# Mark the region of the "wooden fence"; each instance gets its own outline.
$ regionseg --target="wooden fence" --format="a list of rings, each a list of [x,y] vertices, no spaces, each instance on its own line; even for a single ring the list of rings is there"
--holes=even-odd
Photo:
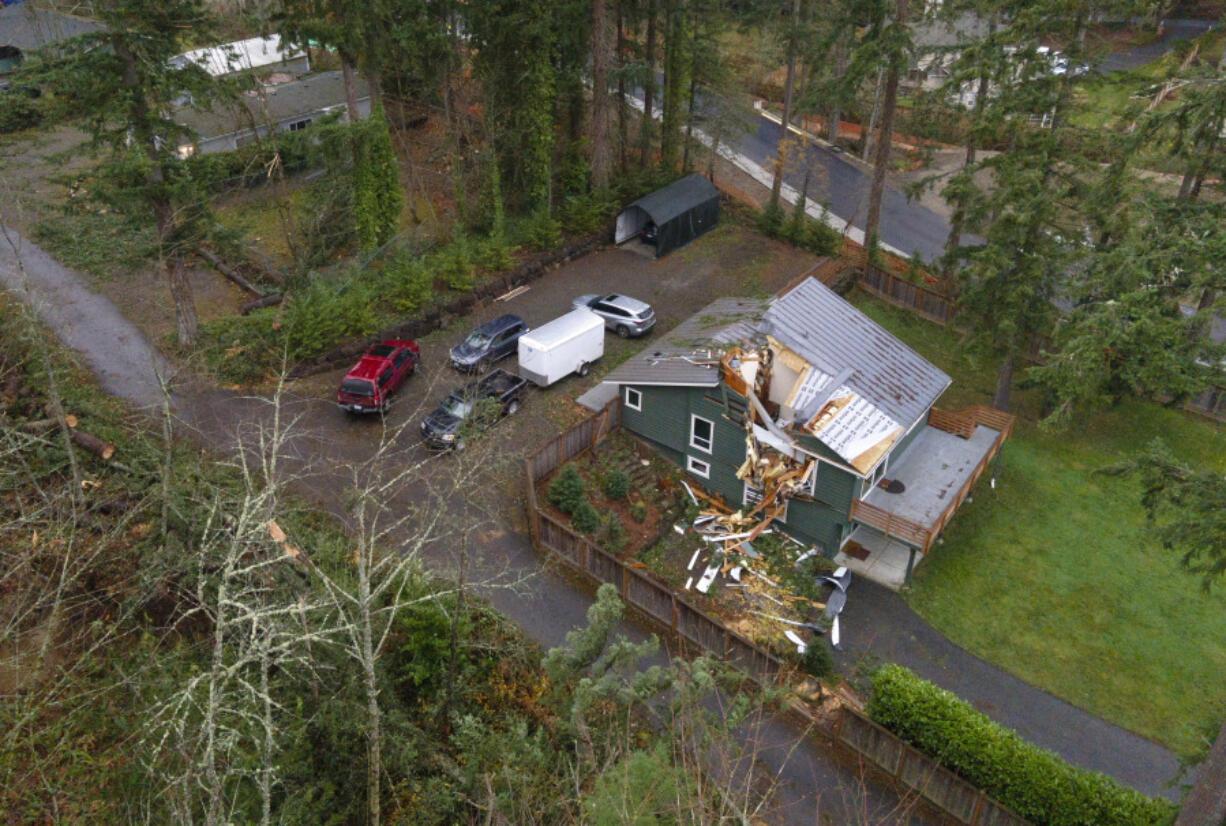
[[[907,744],[854,708],[843,705],[834,727],[834,740],[866,758],[895,780],[914,790],[926,800],[961,823],[971,826],[1029,826],[1028,822],[1014,814],[983,792],[917,749]]]
[[[938,291],[914,284],[886,270],[872,264],[866,264],[858,285],[862,290],[891,304],[908,309],[925,318],[943,326],[949,324],[954,314],[954,301]]]
[[[783,684],[793,677],[793,669],[781,659],[734,632],[643,571],[611,555],[540,508],[536,493],[536,483],[571,459],[602,442],[620,423],[620,397],[612,399],[602,411],[575,425],[525,459],[528,520],[534,547],[549,552],[569,569],[597,584],[611,583],[617,587],[622,600],[681,639],[732,664],[763,686]],[[789,712],[810,730],[867,758],[896,782],[910,788],[936,808],[971,826],[1030,826],[961,779],[856,711],[844,705],[833,728],[816,718],[810,709],[793,704]]]

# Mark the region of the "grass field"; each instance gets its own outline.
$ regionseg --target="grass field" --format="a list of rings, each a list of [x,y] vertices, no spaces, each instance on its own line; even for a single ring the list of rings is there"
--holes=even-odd
[[[1061,433],[1041,433],[1035,425],[1035,400],[1023,393],[1018,398],[1019,425],[1005,447],[995,491],[981,481],[971,503],[965,504],[916,575],[908,599],[917,611],[952,640],[1023,679],[1097,715],[1191,757],[1203,753],[1226,712],[1226,582],[1212,594],[1202,592],[1199,579],[1182,570],[1176,554],[1163,550],[1147,525],[1134,482],[1095,471],[1128,458],[1159,435],[1183,461],[1226,472],[1226,429],[1176,410],[1135,402],[1089,417]],[[955,378],[941,405],[946,408],[990,399],[994,368],[957,354],[957,335],[861,296],[855,303]]]

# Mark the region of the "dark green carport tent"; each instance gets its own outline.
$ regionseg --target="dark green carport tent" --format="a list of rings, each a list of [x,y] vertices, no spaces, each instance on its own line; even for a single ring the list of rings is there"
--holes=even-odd
[[[713,228],[717,223],[719,211],[718,193],[712,182],[696,172],[634,202],[617,216],[615,231],[615,243],[620,243],[638,235],[649,222],[654,222],[657,228],[656,257],[661,256],[682,246]]]

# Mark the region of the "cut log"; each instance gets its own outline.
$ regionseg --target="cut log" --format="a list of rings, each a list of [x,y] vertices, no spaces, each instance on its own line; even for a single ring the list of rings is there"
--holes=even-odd
[[[255,310],[266,307],[273,306],[280,304],[283,299],[283,294],[270,294],[244,303],[240,308],[240,315],[246,315]]]
[[[43,418],[45,419],[34,420],[23,422],[17,425],[17,429],[25,432],[34,433],[39,433],[50,429],[58,424],[56,418]]]
[[[72,442],[79,447],[88,451],[105,461],[110,459],[115,451],[114,445],[79,429],[73,429],[71,435]]]
[[[262,298],[266,294],[240,275],[213,253],[201,247],[196,250],[198,254],[224,276],[242,288]]]

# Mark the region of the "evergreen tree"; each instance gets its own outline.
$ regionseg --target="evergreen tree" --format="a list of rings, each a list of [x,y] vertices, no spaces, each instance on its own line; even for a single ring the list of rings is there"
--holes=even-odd
[[[497,152],[502,171],[501,178],[504,190],[513,204],[529,211],[549,207],[554,133],[555,73],[553,54],[555,31],[554,6],[546,0],[473,0],[465,8],[475,50],[474,65],[484,93],[486,127]]]
[[[404,202],[404,193],[400,184],[398,163],[391,144],[390,136],[381,105],[376,104],[368,119],[356,128],[358,133],[354,171],[353,202],[355,223],[359,244],[364,250],[383,246],[395,235]]]
[[[178,339],[185,346],[194,342],[198,322],[190,286],[185,274],[184,261],[198,243],[208,224],[200,191],[177,150],[180,143],[194,137],[174,119],[176,105],[186,97],[203,108],[223,95],[223,87],[196,64],[172,69],[168,61],[183,50],[178,34],[191,31],[195,37],[208,39],[213,21],[203,0],[108,0],[95,4],[95,11],[107,30],[70,40],[43,69],[48,82],[64,100],[70,100],[96,145],[109,149],[109,157],[101,168],[104,191],[126,212],[153,216],[161,261],[173,303]]]

